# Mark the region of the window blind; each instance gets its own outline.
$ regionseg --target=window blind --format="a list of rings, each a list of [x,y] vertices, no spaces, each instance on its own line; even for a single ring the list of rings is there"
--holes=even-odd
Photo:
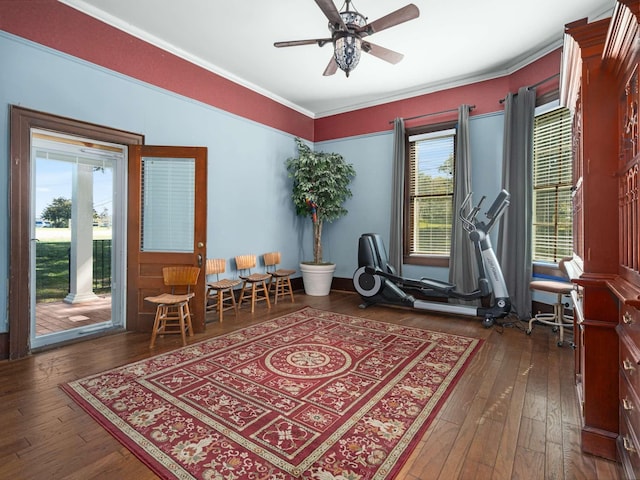
[[[534,123],[533,146],[533,257],[534,261],[547,261],[557,263],[560,259],[571,255],[573,242],[571,189],[572,185],[572,149],[570,112],[565,108],[557,108],[536,117]]]
[[[453,199],[453,171],[455,136],[455,131],[450,129],[409,138],[419,138],[410,142],[409,147],[410,216],[412,224],[410,235],[410,254],[427,255],[449,255],[450,251]]]
[[[192,252],[194,247],[195,177],[195,159],[189,158],[163,158],[143,157],[142,162],[142,197],[143,201],[141,251]]]

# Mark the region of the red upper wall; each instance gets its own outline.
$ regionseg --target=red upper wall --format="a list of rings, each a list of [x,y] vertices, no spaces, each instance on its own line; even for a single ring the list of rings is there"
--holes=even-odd
[[[0,29],[73,56],[213,106],[237,115],[314,142],[391,130],[390,122],[396,117],[404,118],[452,109],[464,103],[475,105],[472,116],[502,110],[499,100],[509,92],[516,92],[520,86],[532,85],[558,73],[560,69],[560,49],[509,76],[445,90],[315,120],[277,102],[134,37],[54,0],[0,0]],[[558,87],[558,78],[539,87],[543,92]]]
[[[550,78],[559,73],[561,60],[561,48],[508,76],[444,90],[376,106],[322,118],[315,120],[315,142],[357,135],[391,130],[392,126],[389,122],[398,117],[406,118],[455,109],[462,104],[476,105],[471,116],[494,112],[502,110],[501,100],[510,92],[516,93],[520,87],[533,85]],[[540,85],[538,89],[539,94],[558,88],[559,83],[558,76]],[[426,120],[417,119],[411,122],[407,122],[407,126],[418,125]],[[449,117],[455,118],[457,114],[453,112]]]
[[[0,29],[16,35],[112,70],[216,107],[240,116],[307,139],[313,140],[313,119],[281,104],[121,31],[54,0],[32,0],[26,1],[0,0]]]

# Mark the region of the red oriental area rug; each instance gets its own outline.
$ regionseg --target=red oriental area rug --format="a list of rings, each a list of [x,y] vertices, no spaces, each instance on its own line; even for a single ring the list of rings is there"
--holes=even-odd
[[[307,308],[244,329],[63,385],[63,389],[104,427],[162,478],[241,479],[393,479],[481,344],[481,340],[435,332]]]

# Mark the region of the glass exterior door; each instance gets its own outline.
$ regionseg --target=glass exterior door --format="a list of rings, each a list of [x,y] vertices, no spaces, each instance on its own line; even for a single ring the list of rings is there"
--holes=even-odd
[[[120,145],[101,144],[95,141],[34,130],[32,134],[31,244],[31,312],[30,347],[37,348],[124,326],[124,295],[117,290],[124,277],[124,262],[120,253],[125,239],[123,223],[125,188],[123,172],[125,168],[126,148]]]

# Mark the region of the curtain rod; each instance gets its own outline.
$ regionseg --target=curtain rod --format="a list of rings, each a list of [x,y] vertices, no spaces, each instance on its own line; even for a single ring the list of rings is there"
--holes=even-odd
[[[560,76],[560,73],[557,73],[553,75],[534,84],[528,87],[529,88],[535,88],[543,84]]]
[[[455,109],[450,109],[437,112],[429,113],[406,118],[403,118],[403,121],[408,121],[412,120],[429,116],[437,115],[441,114],[454,112],[458,111],[458,108],[453,108]],[[469,110],[473,110],[475,107],[475,105],[471,105],[470,107],[469,105]],[[394,123],[395,119],[388,122],[390,124]]]
[[[543,84],[560,76],[560,73],[557,73],[553,75],[534,84],[526,88],[529,88],[527,89],[535,88]],[[506,100],[506,97],[499,100],[499,103],[503,104]],[[513,95],[517,95],[517,92],[516,94]]]

